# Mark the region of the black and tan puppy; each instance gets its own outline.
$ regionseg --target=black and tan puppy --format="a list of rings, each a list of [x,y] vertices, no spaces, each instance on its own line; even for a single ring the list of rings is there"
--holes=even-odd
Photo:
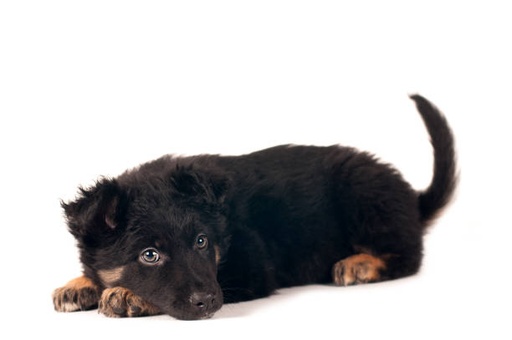
[[[337,285],[350,285],[399,278],[417,273],[422,260],[422,237],[427,226],[449,201],[456,187],[456,169],[453,136],[445,119],[435,107],[421,96],[412,95],[430,135],[435,157],[433,181],[425,191],[417,192],[391,166],[378,161],[370,154],[339,146],[320,147],[284,145],[237,157],[208,155],[185,157],[166,156],[128,171],[114,179],[101,179],[92,188],[82,189],[76,201],[62,204],[70,232],[77,238],[84,275],[54,291],[53,298],[56,311],[86,310],[97,307],[108,316],[138,316],[165,313],[179,319],[202,319],[211,317],[223,304],[268,296],[278,288],[315,283],[333,283]]]

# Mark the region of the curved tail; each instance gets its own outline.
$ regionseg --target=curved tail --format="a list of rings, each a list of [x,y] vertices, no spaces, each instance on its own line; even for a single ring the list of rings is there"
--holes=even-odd
[[[409,96],[415,103],[429,133],[434,153],[434,162],[433,177],[431,183],[428,188],[418,194],[418,204],[421,220],[425,226],[432,222],[441,210],[444,207],[449,203],[456,189],[458,180],[454,140],[452,132],[445,117],[435,106],[422,96],[416,94]]]

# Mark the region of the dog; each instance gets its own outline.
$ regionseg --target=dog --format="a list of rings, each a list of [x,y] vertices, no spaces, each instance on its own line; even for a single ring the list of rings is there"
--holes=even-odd
[[[394,168],[369,153],[338,145],[326,147],[283,145],[240,156],[203,155],[188,157],[165,156],[127,171],[116,178],[101,178],[90,188],[80,188],[76,200],[61,203],[69,230],[76,239],[84,274],[55,290],[52,297],[55,309],[62,312],[95,309],[109,317],[129,317],[167,314],[177,319],[192,320],[211,318],[225,303],[245,301],[269,296],[279,288],[319,283],[343,286],[397,279],[415,274],[420,268],[423,251],[422,239],[427,228],[451,200],[457,184],[456,159],[453,134],[443,114],[423,96],[411,95],[429,133],[434,155],[433,178],[426,190],[416,192]]]

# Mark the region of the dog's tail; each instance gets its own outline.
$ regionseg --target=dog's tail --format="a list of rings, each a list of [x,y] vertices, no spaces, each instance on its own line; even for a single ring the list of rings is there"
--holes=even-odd
[[[428,188],[418,194],[418,204],[421,220],[425,226],[428,226],[435,218],[443,207],[449,203],[456,189],[458,180],[455,150],[454,139],[452,132],[444,115],[431,103],[426,99],[417,94],[409,96],[415,103],[429,133],[434,154],[433,178]]]

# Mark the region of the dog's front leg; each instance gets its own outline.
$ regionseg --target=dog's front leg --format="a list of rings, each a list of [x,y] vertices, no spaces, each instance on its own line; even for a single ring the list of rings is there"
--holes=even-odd
[[[102,294],[99,303],[99,312],[104,314],[109,317],[129,317],[148,316],[161,314],[160,310],[155,306],[147,302],[132,292],[128,289],[121,287],[106,288]]]
[[[52,296],[55,310],[61,312],[68,312],[89,310],[97,307],[101,292],[100,288],[96,285],[88,278],[84,276],[80,276],[68,282],[65,286],[58,288],[53,292]]]

